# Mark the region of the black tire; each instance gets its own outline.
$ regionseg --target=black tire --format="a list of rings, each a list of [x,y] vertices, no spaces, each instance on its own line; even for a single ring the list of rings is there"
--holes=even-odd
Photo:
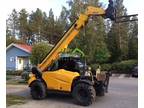
[[[87,106],[91,104],[92,104],[93,101],[95,101],[96,95],[95,88],[94,90],[93,86],[90,85],[85,83],[79,83],[75,85],[73,89],[72,94],[74,98],[77,102],[79,104],[84,105],[82,106]]]
[[[104,83],[102,82],[100,82],[100,84],[96,86],[96,95],[99,96],[105,96],[105,90]]]
[[[36,81],[32,83],[31,88],[31,95],[33,99],[40,100],[45,98],[46,96],[46,88],[44,84],[45,83],[43,83],[39,81]]]
[[[96,95],[99,96],[105,96],[105,91],[103,87],[102,89],[98,89]]]

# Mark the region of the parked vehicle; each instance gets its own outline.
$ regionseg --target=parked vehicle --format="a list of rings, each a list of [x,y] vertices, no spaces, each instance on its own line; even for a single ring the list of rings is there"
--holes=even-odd
[[[132,70],[132,77],[138,77],[138,66],[135,66]]]

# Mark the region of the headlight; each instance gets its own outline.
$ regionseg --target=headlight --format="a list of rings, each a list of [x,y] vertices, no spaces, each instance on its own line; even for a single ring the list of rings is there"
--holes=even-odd
[[[85,76],[90,76],[91,75],[90,71],[86,71],[85,74]]]
[[[35,75],[31,73],[30,72],[29,77],[33,77]]]

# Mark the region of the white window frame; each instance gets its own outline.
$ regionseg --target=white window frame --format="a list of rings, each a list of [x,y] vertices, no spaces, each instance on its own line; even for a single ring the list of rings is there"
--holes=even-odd
[[[14,57],[10,57],[10,62],[14,62],[15,61]]]

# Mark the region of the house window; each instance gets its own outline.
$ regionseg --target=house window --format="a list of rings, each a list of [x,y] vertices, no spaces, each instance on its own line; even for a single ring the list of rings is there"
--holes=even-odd
[[[19,63],[20,65],[22,60],[20,59],[19,59]]]
[[[10,62],[14,62],[14,57],[10,57]]]

